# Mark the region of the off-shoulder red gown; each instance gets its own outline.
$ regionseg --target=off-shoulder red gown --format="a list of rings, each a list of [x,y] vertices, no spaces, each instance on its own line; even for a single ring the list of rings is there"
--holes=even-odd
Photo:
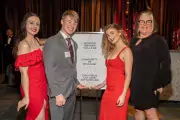
[[[28,108],[27,114],[26,116],[26,120],[35,120],[36,118],[39,114],[43,106],[44,102],[45,99],[46,101],[46,105],[45,116],[45,120],[47,120],[49,119],[48,114],[48,104],[47,87],[47,83],[46,79],[44,66],[43,61],[42,50],[41,52],[40,48],[29,53],[20,55],[17,58],[15,62],[15,66],[17,70],[20,67],[24,67],[28,66],[29,87],[29,92],[30,102]],[[23,98],[24,94],[22,87],[21,86],[21,92]]]
[[[129,99],[130,95],[130,89],[128,89],[125,100],[124,105],[120,107],[119,108],[116,104],[119,97],[122,93],[124,88],[125,80],[125,65],[123,61],[119,58],[119,56],[124,49],[128,47],[124,47],[119,53],[115,59],[106,59],[107,74],[106,81],[107,87],[104,94],[103,95],[101,103],[100,114],[99,120],[127,120],[128,104]]]

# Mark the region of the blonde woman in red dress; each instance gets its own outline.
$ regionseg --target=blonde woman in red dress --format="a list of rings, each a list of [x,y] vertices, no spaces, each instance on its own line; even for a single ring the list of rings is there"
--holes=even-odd
[[[119,25],[115,24],[110,24],[105,28],[104,33],[102,44],[102,47],[103,53],[106,59],[106,63],[107,71],[106,81],[96,86],[95,85],[95,89],[99,89],[103,87],[106,83],[107,87],[104,94],[102,98],[100,111],[100,115],[99,120],[127,120],[128,104],[130,93],[129,86],[131,78],[132,65],[133,59],[131,51],[129,47],[128,46],[128,41],[124,34],[125,34],[121,27]]]

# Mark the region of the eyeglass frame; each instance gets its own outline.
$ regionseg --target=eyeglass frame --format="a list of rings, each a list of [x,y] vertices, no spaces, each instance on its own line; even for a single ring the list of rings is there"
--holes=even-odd
[[[138,21],[141,26],[142,25],[146,25],[144,24],[148,25],[151,25],[153,21],[151,20],[145,20],[147,21],[143,20],[140,20]],[[142,23],[139,22],[144,22]],[[148,22],[149,22],[149,23],[148,24]]]

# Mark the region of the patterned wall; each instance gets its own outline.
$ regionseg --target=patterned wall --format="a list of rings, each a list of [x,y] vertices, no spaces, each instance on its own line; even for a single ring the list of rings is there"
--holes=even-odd
[[[163,100],[176,101],[180,101],[180,51],[172,51],[170,52],[171,56],[171,62],[172,78],[172,83],[165,88],[163,93],[161,95],[160,99]]]

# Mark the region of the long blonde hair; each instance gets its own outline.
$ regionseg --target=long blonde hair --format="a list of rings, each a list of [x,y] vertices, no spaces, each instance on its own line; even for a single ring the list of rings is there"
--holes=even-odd
[[[107,58],[107,57],[112,50],[113,50],[115,46],[110,42],[109,41],[107,38],[106,31],[111,28],[115,29],[121,32],[121,33],[120,37],[124,44],[127,44],[125,45],[129,46],[129,43],[127,37],[125,35],[124,31],[120,25],[116,24],[110,24],[105,27],[103,36],[102,41],[102,52],[105,58]]]
[[[152,33],[154,33],[158,32],[158,26],[154,16],[152,12],[147,10],[148,11],[142,11],[139,15],[136,20],[134,32],[134,35],[136,38],[139,37],[140,33],[139,32],[139,20],[142,15],[147,15],[151,17],[152,19],[153,29]]]

